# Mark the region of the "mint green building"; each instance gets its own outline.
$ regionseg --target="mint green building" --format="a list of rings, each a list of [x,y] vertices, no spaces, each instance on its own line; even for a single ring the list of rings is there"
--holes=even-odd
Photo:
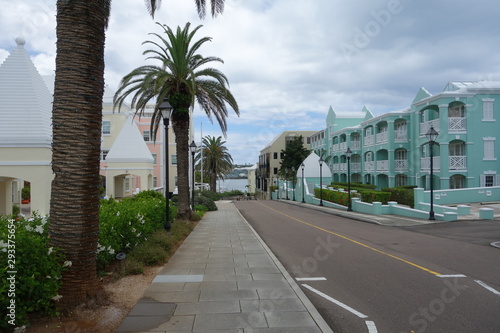
[[[350,163],[351,181],[377,185],[377,188],[412,185],[426,189],[430,188],[430,153],[428,141],[425,134],[432,125],[439,134],[433,147],[433,185],[436,190],[500,186],[500,142],[495,140],[500,134],[500,81],[482,81],[478,82],[449,82],[443,91],[434,96],[421,87],[410,106],[402,110],[389,112],[376,117],[365,107],[359,112],[336,112],[330,107],[326,120],[326,128],[310,136],[311,148],[318,152],[325,150],[333,181],[347,182],[347,162],[346,151],[348,147],[353,151]]]

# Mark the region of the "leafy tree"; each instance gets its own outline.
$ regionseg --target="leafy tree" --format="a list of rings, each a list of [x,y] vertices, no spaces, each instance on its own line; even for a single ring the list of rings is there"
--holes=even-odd
[[[279,174],[284,177],[288,179],[292,174],[292,168],[295,168],[296,171],[299,170],[301,164],[307,157],[311,153],[308,149],[304,147],[303,142],[303,136],[297,136],[291,141],[287,145],[285,150],[281,150],[281,155],[285,155],[280,164]]]
[[[99,289],[99,283],[96,274],[96,254],[99,229],[99,173],[102,115],[102,99],[104,88],[104,56],[105,34],[110,14],[111,0],[57,0],[56,30],[57,48],[55,80],[53,103],[53,144],[52,167],[54,178],[52,183],[49,232],[50,236],[50,246],[62,248],[71,266],[63,273],[60,293],[63,297],[60,303],[66,307],[82,303],[89,297],[94,297]],[[225,0],[210,0],[211,12],[214,17],[223,11]],[[152,17],[159,8],[161,0],[145,1]],[[195,0],[200,18],[205,16],[206,0]]]
[[[233,170],[233,161],[231,156],[228,152],[228,149],[223,145],[227,142],[223,141],[221,136],[217,137],[218,138],[207,136],[202,139],[202,147],[203,153],[198,153],[195,159],[198,162],[203,163],[203,168],[209,172],[210,176],[210,190],[216,193],[216,182],[217,178],[223,178]],[[203,154],[203,161],[201,159]]]

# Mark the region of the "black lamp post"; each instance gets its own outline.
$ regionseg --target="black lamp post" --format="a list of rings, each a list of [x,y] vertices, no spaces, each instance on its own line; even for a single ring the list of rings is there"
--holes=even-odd
[[[304,189],[304,170],[305,166],[303,162],[301,165],[302,177],[302,185],[301,183],[302,189],[302,203],[305,203],[304,192],[305,194]]]
[[[292,185],[293,191],[293,201],[296,201],[295,190],[295,183],[296,177],[295,170],[296,170],[294,166],[292,166],[292,183],[293,187]]]
[[[194,163],[195,152],[197,147],[194,141],[194,139],[191,144],[189,146],[190,152],[191,150],[192,162],[192,195],[191,199],[192,209],[194,212],[194,205],[195,181],[195,161]]]
[[[285,168],[285,179],[286,195],[286,200],[289,200],[288,193],[288,168]]]
[[[348,202],[347,211],[352,211],[351,196],[351,179],[350,166],[350,162],[352,154],[352,152],[348,146],[346,153],[347,161],[347,167],[348,185]]]
[[[165,188],[166,208],[166,218],[164,227],[169,233],[171,227],[170,222],[169,199],[170,199],[169,184],[169,149],[168,134],[169,120],[171,116],[173,111],[172,107],[166,98],[165,98],[159,106],[158,108],[162,116],[164,125],[165,137],[165,185],[164,190]]]
[[[435,140],[439,134],[434,128],[435,127],[431,126],[425,135],[428,140],[429,140],[430,158],[430,205],[429,220],[435,220],[434,212],[433,207],[433,148],[435,141]]]
[[[322,168],[324,160],[321,156],[319,161],[320,169],[320,206],[324,206],[323,203],[322,186]]]

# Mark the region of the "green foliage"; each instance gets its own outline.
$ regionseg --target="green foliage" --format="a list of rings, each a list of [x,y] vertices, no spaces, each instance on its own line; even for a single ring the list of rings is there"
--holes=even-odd
[[[344,206],[348,206],[349,198],[348,193],[346,192],[342,192],[334,190],[324,189],[322,190],[322,194],[321,193],[321,189],[317,188],[315,190],[315,197],[317,198],[321,198],[321,195],[323,199],[323,200],[328,201],[339,204]],[[359,197],[359,193],[351,193],[351,198],[358,197]]]
[[[195,198],[195,204],[202,205],[204,205],[208,210],[209,211],[214,211],[218,210],[218,209],[214,201],[210,198],[206,196],[202,195],[196,195]]]
[[[13,205],[12,208],[12,215],[14,218],[18,216],[20,214],[21,210],[19,206],[17,205]]]
[[[369,190],[360,190],[361,200],[362,201],[368,203],[376,202],[380,202],[383,204],[387,204],[388,201],[390,201],[391,194],[390,192],[386,192]]]
[[[30,198],[30,194],[31,192],[30,187],[23,187],[22,190],[21,195],[23,200],[31,199]]]
[[[295,168],[295,171],[299,170],[301,164],[307,157],[311,153],[308,149],[304,147],[303,142],[303,136],[298,136],[291,140],[287,145],[285,150],[281,150],[281,155],[285,154],[284,155],[284,159],[280,162],[280,167],[279,171],[280,175],[288,179],[293,177],[296,175],[292,172],[292,168]]]
[[[205,190],[200,191],[202,192],[198,192],[196,193],[201,193],[201,195],[209,198],[214,201],[218,201],[220,199],[220,195],[216,192]]]
[[[351,190],[354,189],[356,190],[363,189],[375,190],[376,189],[376,185],[368,184],[357,183],[351,182]],[[337,188],[342,188],[347,189],[349,184],[346,182],[332,182],[331,185],[332,187]]]
[[[389,199],[389,201],[395,201],[403,205],[407,205],[413,208],[414,206],[414,191],[413,189],[417,187],[415,186],[401,186],[403,187],[385,188],[381,190],[383,191],[392,193]]]
[[[0,217],[0,295],[0,331],[5,331],[13,326],[8,324],[7,307],[11,299],[15,299],[15,326],[20,326],[28,322],[28,314],[36,312],[42,315],[56,315],[57,311],[54,300],[57,299],[58,292],[61,282],[64,259],[59,250],[48,247],[48,226],[47,219],[36,216],[28,220],[22,219],[17,221]],[[15,276],[15,291],[7,279]],[[12,298],[8,295],[12,292],[16,293]],[[11,271],[17,271],[17,274],[7,273]]]
[[[227,197],[242,196],[246,194],[239,190],[231,190],[233,191],[228,191],[220,193],[219,195],[221,198],[223,197]]]

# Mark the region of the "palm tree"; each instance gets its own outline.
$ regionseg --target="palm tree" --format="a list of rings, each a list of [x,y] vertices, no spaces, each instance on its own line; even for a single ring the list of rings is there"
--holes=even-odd
[[[233,170],[233,161],[231,156],[228,152],[228,148],[223,145],[227,142],[223,141],[221,136],[214,138],[216,137],[207,136],[202,139],[202,147],[203,153],[198,153],[196,157],[196,161],[199,162],[203,155],[203,168],[209,171],[210,175],[210,190],[216,193],[216,182],[217,178],[222,178]]]
[[[105,34],[110,12],[111,0],[57,0],[56,28],[57,44],[56,69],[53,105],[53,145],[52,168],[55,175],[52,183],[49,232],[51,246],[62,248],[70,265],[63,275],[60,293],[63,297],[61,303],[66,307],[82,303],[89,296],[93,298],[99,289],[99,285],[96,273],[96,254],[99,229],[99,172],[102,114],[102,99],[104,87],[104,54]],[[212,16],[222,13],[225,0],[210,0]],[[145,1],[152,17],[159,8],[161,0]],[[195,0],[200,17],[204,17],[206,4],[204,0]]]
[[[221,58],[211,57],[204,57],[197,53],[200,47],[212,38],[204,37],[196,41],[192,40],[195,34],[201,27],[201,25],[190,31],[190,22],[182,30],[179,26],[175,32],[168,26],[159,24],[163,29],[166,38],[156,33],[151,34],[158,38],[160,42],[146,41],[142,44],[151,44],[157,48],[144,51],[144,54],[151,54],[147,59],[151,59],[160,61],[159,66],[149,65],[142,66],[133,70],[123,78],[114,97],[114,103],[119,109],[128,96],[132,96],[131,106],[136,109],[136,114],[141,115],[150,102],[154,103],[154,113],[152,119],[152,131],[156,131],[161,119],[161,114],[158,108],[164,99],[168,99],[173,108],[172,120],[174,133],[176,137],[177,157],[178,187],[179,198],[178,205],[178,218],[189,219],[191,215],[189,200],[189,139],[190,109],[196,101],[209,117],[215,116],[224,134],[227,129],[226,118],[228,114],[226,103],[239,115],[238,104],[228,88],[228,81],[225,75],[217,69],[205,66],[212,62],[223,62]]]

